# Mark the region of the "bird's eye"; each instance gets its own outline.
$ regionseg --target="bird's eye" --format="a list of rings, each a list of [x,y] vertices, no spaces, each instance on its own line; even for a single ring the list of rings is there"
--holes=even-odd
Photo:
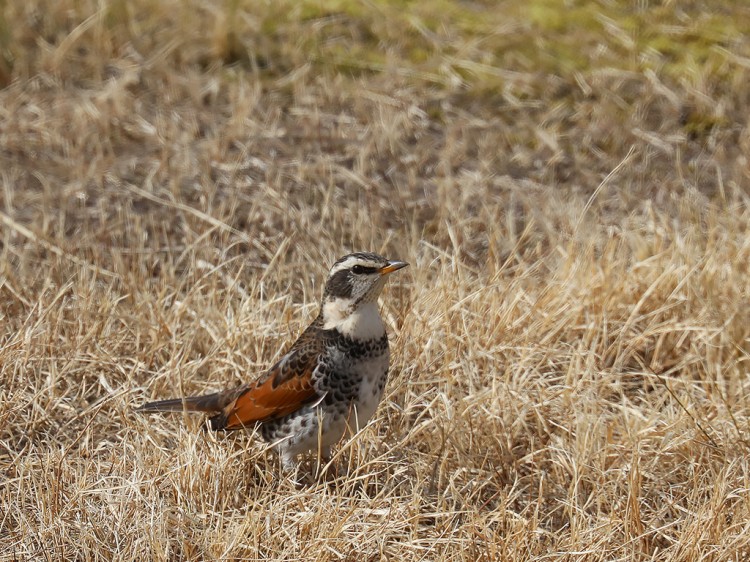
[[[362,266],[364,265],[352,265],[351,272],[356,275],[367,275],[376,273],[379,269],[375,267]]]

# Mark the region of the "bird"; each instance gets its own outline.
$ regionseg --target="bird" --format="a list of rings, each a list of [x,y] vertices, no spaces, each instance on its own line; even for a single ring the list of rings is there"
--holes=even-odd
[[[136,409],[141,413],[186,411],[207,413],[206,427],[212,430],[257,429],[264,440],[272,444],[279,455],[283,470],[296,468],[298,456],[318,451],[324,460],[331,459],[331,450],[347,433],[364,427],[378,407],[387,380],[390,357],[388,336],[378,308],[378,299],[390,274],[409,265],[405,261],[387,259],[375,253],[357,252],[340,257],[330,269],[317,316],[278,361],[253,381],[213,394],[149,402]]]

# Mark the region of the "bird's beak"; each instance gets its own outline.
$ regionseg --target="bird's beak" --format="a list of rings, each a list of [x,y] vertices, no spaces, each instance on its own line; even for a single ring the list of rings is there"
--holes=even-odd
[[[388,274],[392,272],[403,268],[409,265],[408,263],[402,261],[392,260],[385,266],[380,269],[379,272],[381,276]]]

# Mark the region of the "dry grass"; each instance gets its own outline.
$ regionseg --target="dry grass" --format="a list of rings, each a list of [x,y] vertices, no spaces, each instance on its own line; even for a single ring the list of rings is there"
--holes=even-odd
[[[750,235],[750,42],[748,8],[741,2],[712,2],[712,12],[701,12],[702,2],[453,2],[282,1],[272,2],[38,0],[0,3],[0,317],[0,560],[35,560],[745,560],[750,554]],[[383,303],[395,354],[387,395],[373,423],[338,451],[341,477],[298,485],[279,473],[275,457],[249,434],[206,435],[195,418],[136,416],[131,407],[147,399],[212,390],[256,376],[315,314],[325,268],[343,251],[372,249],[413,263],[386,291]]]

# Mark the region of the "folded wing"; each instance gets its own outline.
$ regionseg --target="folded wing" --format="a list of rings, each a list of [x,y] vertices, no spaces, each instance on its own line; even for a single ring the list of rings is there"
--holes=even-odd
[[[268,371],[265,377],[254,384],[237,390],[236,397],[223,408],[222,412],[211,418],[210,422],[212,429],[238,429],[285,416],[294,412],[317,399],[317,394],[313,384],[313,374],[318,362],[309,360],[302,363],[296,353],[289,353]]]

